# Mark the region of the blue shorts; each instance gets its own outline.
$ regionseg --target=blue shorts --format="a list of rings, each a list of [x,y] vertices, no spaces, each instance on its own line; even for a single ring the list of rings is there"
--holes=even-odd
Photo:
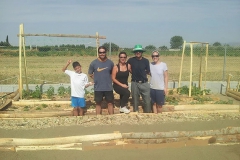
[[[165,95],[164,90],[162,90],[150,89],[151,102],[152,104],[155,103],[156,103],[156,104],[161,106],[165,104]]]
[[[71,103],[72,107],[75,107],[73,108],[78,107],[84,108],[86,105],[86,103],[85,98],[73,97],[71,97]]]

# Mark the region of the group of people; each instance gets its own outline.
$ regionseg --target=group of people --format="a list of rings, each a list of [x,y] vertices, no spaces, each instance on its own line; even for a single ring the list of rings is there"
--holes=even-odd
[[[64,72],[70,76],[71,86],[71,101],[73,109],[73,116],[83,116],[86,104],[84,96],[86,87],[94,85],[94,99],[96,103],[96,115],[102,114],[102,109],[101,104],[104,97],[107,104],[109,114],[114,114],[114,97],[113,90],[120,95],[120,104],[119,111],[122,113],[129,113],[130,111],[127,104],[129,100],[130,94],[132,95],[133,105],[133,112],[139,112],[140,95],[142,97],[143,103],[143,113],[161,113],[165,100],[165,95],[167,94],[168,86],[168,69],[166,63],[160,61],[160,55],[158,51],[153,51],[151,56],[153,61],[150,64],[148,59],[143,57],[144,50],[141,45],[135,45],[133,52],[136,55],[127,60],[127,56],[126,52],[119,52],[119,60],[116,65],[109,59],[107,57],[107,49],[103,46],[98,47],[98,58],[92,61],[89,67],[88,72],[89,76],[93,79],[93,83],[88,81],[88,76],[82,72],[80,63],[69,60],[62,70]],[[128,84],[128,78],[131,73],[131,92],[130,92]],[[75,71],[66,70],[71,63]],[[148,75],[150,75],[150,80],[148,83]]]

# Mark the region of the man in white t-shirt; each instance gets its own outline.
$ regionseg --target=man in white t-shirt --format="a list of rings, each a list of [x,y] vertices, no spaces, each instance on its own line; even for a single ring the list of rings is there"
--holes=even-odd
[[[93,84],[92,82],[88,82],[88,78],[86,74],[82,73],[81,66],[79,62],[73,62],[72,65],[75,71],[73,71],[67,70],[67,68],[71,63],[73,61],[69,60],[68,60],[66,65],[63,67],[62,71],[66,73],[66,74],[70,76],[71,86],[71,102],[73,109],[73,116],[83,116],[84,114],[84,107],[86,107],[86,104],[84,96],[85,94],[85,88]]]

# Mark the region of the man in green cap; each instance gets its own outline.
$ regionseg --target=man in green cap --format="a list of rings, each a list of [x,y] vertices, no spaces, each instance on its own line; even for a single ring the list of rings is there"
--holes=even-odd
[[[142,98],[144,103],[143,109],[144,113],[151,113],[150,91],[150,85],[148,82],[147,74],[151,73],[150,72],[150,69],[149,60],[141,56],[144,51],[141,44],[140,46],[139,44],[134,46],[133,52],[135,55],[135,57],[130,58],[128,61],[128,62],[131,66],[131,71],[132,75],[131,82],[131,91],[133,102],[133,110],[134,112],[138,112],[140,110],[138,109],[140,98],[140,94]]]

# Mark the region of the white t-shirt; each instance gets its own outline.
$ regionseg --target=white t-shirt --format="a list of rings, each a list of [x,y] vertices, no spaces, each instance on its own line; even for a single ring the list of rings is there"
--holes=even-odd
[[[150,64],[150,71],[151,75],[150,80],[150,88],[160,90],[164,90],[165,86],[165,85],[169,85],[164,83],[164,72],[168,70],[167,67],[166,63],[162,62],[161,62],[157,64],[154,64],[153,62],[151,63]]]
[[[80,74],[73,71],[68,70],[64,70],[66,71],[64,72],[70,76],[71,86],[71,96],[75,97],[84,98],[85,92],[85,86],[88,82],[88,78],[86,74],[82,73],[80,73]]]

